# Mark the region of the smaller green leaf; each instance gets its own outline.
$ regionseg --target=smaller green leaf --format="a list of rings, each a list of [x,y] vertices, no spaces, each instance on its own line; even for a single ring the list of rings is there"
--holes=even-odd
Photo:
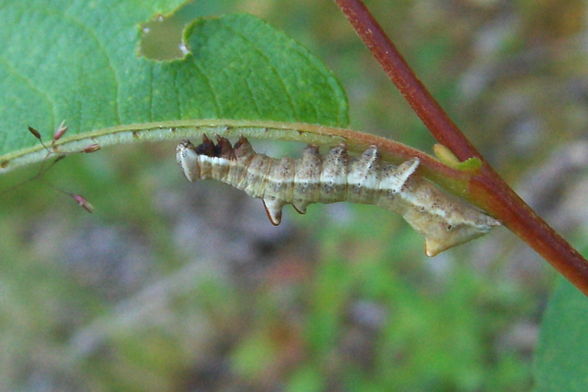
[[[479,158],[475,157],[468,158],[464,161],[460,161],[453,153],[449,148],[441,144],[435,144],[433,148],[435,156],[444,164],[452,168],[460,170],[469,171],[475,171],[481,168],[482,162]]]
[[[482,162],[479,158],[475,157],[471,157],[462,162],[460,162],[456,165],[453,167],[460,170],[469,171],[475,171],[481,168],[482,166]]]
[[[536,355],[535,364],[536,392],[558,391],[565,392],[583,392],[588,390],[588,298],[570,283],[561,277],[559,283],[551,299],[543,320],[539,344]]]

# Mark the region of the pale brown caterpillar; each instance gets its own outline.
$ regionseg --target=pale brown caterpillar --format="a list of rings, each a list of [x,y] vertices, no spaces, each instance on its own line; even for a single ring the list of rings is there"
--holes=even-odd
[[[256,153],[246,138],[242,137],[233,147],[227,139],[219,137],[216,145],[204,135],[202,144],[195,146],[187,140],[177,145],[177,160],[188,180],[192,182],[199,179],[217,179],[244,191],[253,197],[262,199],[271,224],[278,225],[281,220],[282,206],[290,203],[300,213],[305,213],[308,204],[317,202],[328,203],[347,201],[368,204],[374,204],[399,213],[414,229],[425,237],[426,255],[433,256],[444,250],[482,235],[501,223],[463,201],[447,194],[427,180],[415,174],[420,162],[418,158],[408,160],[398,166],[382,161],[376,146],[371,146],[358,157],[349,157],[344,144],[333,147],[323,158],[319,153],[318,146],[307,145],[300,159],[285,158],[277,159]]]

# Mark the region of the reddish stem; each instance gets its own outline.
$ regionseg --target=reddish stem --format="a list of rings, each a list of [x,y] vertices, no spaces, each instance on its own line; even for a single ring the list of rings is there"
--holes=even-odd
[[[470,183],[471,197],[478,200],[494,215],[504,222],[508,228],[531,246],[565,277],[584,293],[588,296],[588,261],[577,251],[539,216],[511,189],[505,183],[490,167],[486,166],[484,173],[473,177]]]
[[[473,156],[480,158],[484,164],[479,174],[472,178],[469,187],[472,198],[498,218],[512,231],[531,246],[586,295],[588,295],[588,262],[532,210],[502,179],[484,159],[449,117],[420,81],[365,6],[361,0],[335,0],[366,45],[379,62],[385,71],[436,139],[451,150],[461,161]]]

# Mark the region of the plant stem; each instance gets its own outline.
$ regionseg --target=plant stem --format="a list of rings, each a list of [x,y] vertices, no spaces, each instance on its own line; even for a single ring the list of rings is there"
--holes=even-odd
[[[414,110],[437,140],[451,150],[459,159],[464,160],[471,157],[478,157],[484,163],[479,173],[471,178],[469,186],[470,195],[477,204],[483,206],[498,218],[512,231],[531,246],[586,295],[588,295],[588,262],[529,207],[502,179],[485,160],[450,118],[417,77],[361,0],[336,0],[337,4],[355,29],[357,33]]]

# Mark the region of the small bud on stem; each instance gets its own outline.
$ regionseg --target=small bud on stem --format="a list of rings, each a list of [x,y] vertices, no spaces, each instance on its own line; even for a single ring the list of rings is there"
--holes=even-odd
[[[95,210],[92,204],[85,198],[82,195],[71,193],[68,194],[76,201],[76,203],[88,212],[91,213]]]
[[[28,126],[28,130],[33,136],[39,140],[43,139],[41,137],[41,136],[40,132],[36,129],[30,126]]]
[[[92,144],[84,148],[81,152],[84,153],[92,153],[97,151],[101,149],[101,147],[100,145],[95,143],[96,144]]]
[[[67,132],[68,128],[65,124],[65,120],[63,121],[62,121],[56,130],[53,136],[53,142],[57,141],[58,140]]]

